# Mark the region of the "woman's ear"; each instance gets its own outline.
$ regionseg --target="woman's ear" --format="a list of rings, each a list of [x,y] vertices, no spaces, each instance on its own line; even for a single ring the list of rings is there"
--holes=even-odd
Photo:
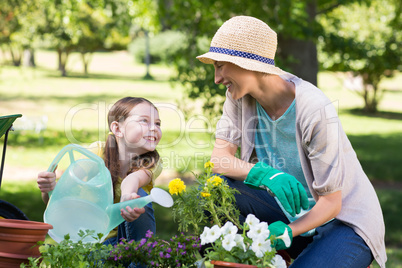
[[[112,131],[115,136],[115,137],[119,137],[119,138],[123,137],[123,133],[120,127],[120,125],[117,121],[113,121],[110,126],[111,131]]]

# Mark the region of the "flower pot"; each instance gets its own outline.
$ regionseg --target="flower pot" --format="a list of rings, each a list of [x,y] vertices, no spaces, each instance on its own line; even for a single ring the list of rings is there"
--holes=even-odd
[[[211,263],[212,265],[213,263],[214,267],[215,268],[232,267],[245,268],[256,268],[257,266],[245,264],[233,263],[232,262],[218,261],[212,260]]]
[[[6,268],[21,267],[19,266],[23,263],[28,264],[28,258],[33,256],[27,255],[18,254],[4,253],[0,252],[0,268]]]
[[[5,219],[0,219],[0,267],[19,267],[22,262],[27,261],[28,257],[40,257],[39,247],[37,244],[38,241],[44,241],[48,230],[53,228],[52,225],[44,223],[25,220]]]

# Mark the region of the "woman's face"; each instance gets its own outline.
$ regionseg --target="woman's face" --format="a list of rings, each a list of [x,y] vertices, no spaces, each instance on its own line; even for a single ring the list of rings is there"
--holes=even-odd
[[[120,129],[123,135],[122,140],[126,146],[126,150],[139,154],[142,154],[150,151],[154,151],[162,136],[162,132],[160,127],[161,123],[158,112],[155,107],[147,102],[142,102],[134,107],[131,111],[129,117],[126,118],[124,122],[120,124]]]
[[[219,61],[214,62],[215,72],[215,84],[223,84],[232,95],[233,99],[236,100],[241,98],[252,91],[252,89],[257,87],[256,73],[242,68],[234,64],[227,62]]]

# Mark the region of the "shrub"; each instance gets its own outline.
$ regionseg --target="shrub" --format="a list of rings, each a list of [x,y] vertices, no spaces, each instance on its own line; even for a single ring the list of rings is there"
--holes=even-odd
[[[149,41],[150,48],[149,48],[151,59],[151,63],[160,63],[169,64],[173,55],[185,48],[184,43],[186,42],[186,38],[184,34],[176,31],[166,31],[158,34],[154,36],[150,36]],[[137,62],[144,63],[145,59],[145,48],[146,42],[145,37],[137,37],[129,46],[129,51],[134,57]]]

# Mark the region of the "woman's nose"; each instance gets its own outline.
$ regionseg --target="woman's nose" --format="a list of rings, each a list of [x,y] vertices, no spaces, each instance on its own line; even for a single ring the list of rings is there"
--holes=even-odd
[[[222,83],[222,76],[221,76],[219,71],[217,70],[215,70],[215,84],[219,84]]]

